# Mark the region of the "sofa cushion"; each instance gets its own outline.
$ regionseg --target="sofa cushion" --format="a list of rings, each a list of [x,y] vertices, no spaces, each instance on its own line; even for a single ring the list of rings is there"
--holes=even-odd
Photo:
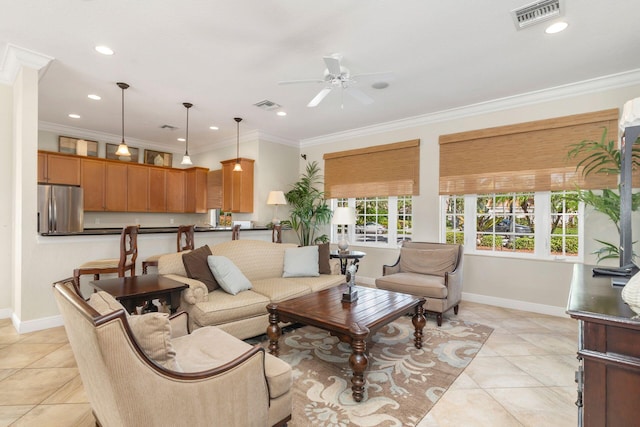
[[[210,255],[207,259],[208,264],[210,269],[220,286],[229,294],[236,295],[243,291],[249,290],[253,287],[251,283],[234,263],[225,256],[216,256]]]
[[[184,250],[186,251],[172,253],[161,255],[158,261],[158,273],[164,275],[171,274],[180,275],[178,276],[188,277],[187,273],[184,266],[183,257],[184,254],[191,252],[191,250]]]
[[[299,282],[299,278],[282,278],[274,278],[257,280],[253,282],[253,291],[265,296],[273,303],[278,303],[293,298],[311,293],[310,287]]]
[[[267,314],[266,306],[271,302],[268,298],[251,290],[242,292],[235,296],[228,293],[221,289],[218,289],[208,294],[208,301],[200,302],[196,303],[190,310],[190,317],[193,317],[193,321],[201,326],[223,324]]]
[[[211,246],[211,251],[213,255],[220,255],[225,256],[231,260],[243,273],[250,281],[273,277],[282,277],[284,261],[284,253],[285,249],[298,247],[294,244],[281,244],[264,241],[250,240],[232,240]]]
[[[127,320],[136,341],[140,347],[150,359],[167,368],[173,370],[178,370],[179,368],[176,362],[174,349],[171,342],[171,326],[168,314],[164,313],[153,312],[142,315],[128,316]],[[103,291],[92,294],[88,303],[102,315],[110,313],[123,308],[121,304],[111,295]]]
[[[296,283],[303,285],[309,288],[311,292],[315,292],[333,287],[345,283],[345,276],[340,274],[336,274],[334,275],[321,275],[318,277],[304,277],[288,279],[282,279],[291,281],[295,280]]]
[[[448,290],[444,283],[444,278],[440,276],[412,273],[407,273],[401,272],[377,278],[375,283],[378,288],[392,291],[433,298],[446,299],[448,294]]]
[[[319,274],[332,274],[330,262],[330,243],[324,243],[322,244],[318,244],[318,260],[319,266],[318,270]]]
[[[215,327],[206,327],[195,330],[191,334],[174,339],[177,361],[184,372],[199,372],[220,366],[231,361],[242,354],[250,350],[252,346]],[[292,385],[291,367],[285,362],[269,354],[265,354],[265,374],[269,388],[270,398],[274,399],[288,392]],[[260,381],[260,378],[253,378],[252,381]]]
[[[211,254],[210,248],[207,246],[203,246],[181,256],[183,261],[187,277],[198,280],[205,284],[210,292],[220,287],[219,284],[211,270],[208,262],[208,258]]]
[[[450,272],[454,270],[457,263],[457,258],[459,249],[458,245],[443,245],[440,248],[434,249],[402,248],[400,256],[400,271],[443,276],[445,272]]]
[[[285,249],[284,258],[284,269],[282,277],[315,277],[319,276],[318,245],[293,248],[289,248]]]

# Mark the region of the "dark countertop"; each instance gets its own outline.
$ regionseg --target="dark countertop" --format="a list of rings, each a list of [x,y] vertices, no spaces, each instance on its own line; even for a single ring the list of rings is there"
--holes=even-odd
[[[74,236],[97,235],[119,235],[123,228],[85,228],[83,232],[63,233],[41,233],[42,236]],[[174,233],[177,233],[177,227],[140,227],[138,234]],[[232,227],[196,227],[194,231],[197,232],[228,232],[232,230]],[[245,232],[257,230],[268,230],[268,227],[254,227],[252,228],[241,228],[241,232]]]

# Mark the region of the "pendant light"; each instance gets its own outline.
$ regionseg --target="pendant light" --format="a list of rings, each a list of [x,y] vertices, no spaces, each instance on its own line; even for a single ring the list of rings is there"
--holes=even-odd
[[[123,156],[130,157],[131,154],[125,141],[124,134],[124,90],[130,87],[127,83],[119,82],[118,81],[117,86],[121,88],[122,92],[122,140],[118,147],[118,148],[115,154],[118,156]]]
[[[242,168],[240,163],[239,152],[239,125],[243,118],[239,118],[237,117],[233,119],[237,122],[237,152],[236,163],[234,166],[233,171],[236,172],[242,172]]]
[[[186,134],[186,144],[185,153],[181,162],[181,165],[191,165],[193,164],[190,158],[188,151],[188,143],[189,139],[188,135],[189,119],[189,109],[194,105],[190,103],[183,103],[183,105],[187,110]]]

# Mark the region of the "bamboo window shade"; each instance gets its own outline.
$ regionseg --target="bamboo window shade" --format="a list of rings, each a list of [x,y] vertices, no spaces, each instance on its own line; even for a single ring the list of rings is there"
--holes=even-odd
[[[326,199],[335,198],[384,197],[406,195],[419,195],[420,139],[413,140],[325,154],[324,159],[324,191]]]
[[[220,168],[219,170],[209,171],[207,175],[207,209],[222,209],[222,171]]]
[[[439,191],[441,195],[458,194],[476,194],[533,191],[556,191],[565,190],[617,188],[617,175],[591,174],[585,181],[580,170],[575,167],[584,156],[569,159],[568,154],[573,145],[585,140],[600,141],[604,128],[608,129],[606,142],[618,140],[618,108],[589,113],[440,136],[440,174]]]

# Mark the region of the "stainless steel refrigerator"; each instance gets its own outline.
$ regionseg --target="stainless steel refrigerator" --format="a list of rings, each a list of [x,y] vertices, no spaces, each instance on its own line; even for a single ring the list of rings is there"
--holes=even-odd
[[[83,189],[79,186],[44,184],[38,184],[38,232],[42,234],[70,233],[83,231]]]

